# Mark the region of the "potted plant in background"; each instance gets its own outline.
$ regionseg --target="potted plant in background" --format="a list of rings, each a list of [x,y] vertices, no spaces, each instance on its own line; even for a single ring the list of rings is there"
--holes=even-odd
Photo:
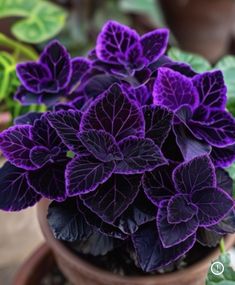
[[[140,36],[134,30],[114,21],[107,21],[98,37],[96,46],[89,54],[88,58],[79,57],[71,58],[66,50],[58,41],[54,41],[45,47],[38,61],[17,64],[17,74],[21,84],[14,97],[24,105],[39,103],[49,106],[45,113],[31,112],[15,119],[15,125],[0,133],[0,149],[8,160],[0,171],[0,208],[9,211],[18,211],[33,205],[45,198],[52,200],[51,204],[44,199],[39,205],[39,221],[46,240],[55,254],[59,267],[72,284],[177,284],[203,284],[209,262],[219,253],[212,249],[220,243],[223,249],[223,237],[235,231],[234,201],[232,195],[232,181],[225,169],[235,160],[235,120],[226,109],[226,89],[222,72],[217,70],[197,74],[187,63],[176,62],[164,55],[168,39],[168,30],[159,29]],[[225,240],[226,248],[234,243],[234,236],[228,236]]]

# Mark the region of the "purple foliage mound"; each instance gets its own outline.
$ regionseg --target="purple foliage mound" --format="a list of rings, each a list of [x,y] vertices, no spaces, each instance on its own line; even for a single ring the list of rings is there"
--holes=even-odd
[[[97,39],[97,45],[87,58],[71,58],[65,48],[55,40],[45,48],[37,62],[28,62],[16,66],[21,85],[15,97],[23,104],[43,103],[49,106],[46,113],[29,113],[16,119],[14,125],[0,134],[0,149],[8,161],[0,170],[0,208],[7,211],[19,211],[35,204],[43,197],[52,200],[49,207],[48,220],[56,239],[76,243],[78,252],[95,256],[104,255],[118,248],[128,247],[128,252],[137,257],[139,268],[145,272],[157,271],[173,264],[189,254],[197,243],[209,247],[216,246],[223,235],[235,232],[235,214],[232,193],[232,181],[224,168],[235,162],[235,119],[226,111],[226,88],[222,74],[219,70],[197,74],[185,63],[174,62],[164,55],[168,39],[168,30],[161,29],[139,36],[136,31],[111,20],[104,25]]]

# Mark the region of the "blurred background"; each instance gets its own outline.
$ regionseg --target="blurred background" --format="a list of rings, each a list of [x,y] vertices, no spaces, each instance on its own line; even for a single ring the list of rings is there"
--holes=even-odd
[[[13,119],[19,115],[31,110],[40,110],[41,106],[23,107],[12,99],[19,83],[15,73],[15,67],[18,62],[29,60],[35,60],[46,43],[55,38],[60,40],[74,56],[85,55],[94,45],[97,34],[104,23],[110,18],[135,28],[141,34],[159,27],[168,27],[170,31],[170,43],[168,53],[170,57],[176,60],[189,62],[197,72],[208,70],[214,67],[223,69],[228,89],[229,100],[228,105],[229,110],[235,113],[235,58],[232,54],[235,54],[235,0],[103,0],[56,0],[52,1],[34,0],[0,0],[0,131],[11,124]],[[0,211],[0,285],[6,285],[11,284],[12,277],[22,262],[43,240],[38,226],[34,207],[19,213],[7,213]],[[5,161],[1,156],[1,164]]]

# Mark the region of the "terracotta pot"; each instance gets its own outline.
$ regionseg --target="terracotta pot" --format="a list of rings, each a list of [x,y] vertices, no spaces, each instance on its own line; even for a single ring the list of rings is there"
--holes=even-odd
[[[42,279],[53,267],[55,263],[55,261],[52,253],[48,245],[44,244],[36,250],[25,262],[20,268],[15,277],[12,285],[38,285]]]
[[[179,43],[180,47],[185,50],[197,53],[202,55],[212,62],[214,62],[227,52],[234,27],[235,19],[235,0],[173,0],[161,0],[161,4],[166,18],[166,21]]]
[[[208,256],[207,256],[202,260],[183,270],[176,272],[159,276],[143,277],[124,277],[99,269],[83,260],[76,255],[61,242],[55,239],[52,232],[49,227],[46,216],[49,202],[44,200],[39,203],[38,210],[38,217],[41,228],[45,238],[48,244],[54,253],[57,262],[60,269],[67,278],[69,280],[75,285],[177,285],[205,285],[205,277],[212,260],[216,259],[219,254],[219,250],[218,249]],[[226,249],[230,248],[235,243],[235,235],[231,236],[228,236],[226,240]]]

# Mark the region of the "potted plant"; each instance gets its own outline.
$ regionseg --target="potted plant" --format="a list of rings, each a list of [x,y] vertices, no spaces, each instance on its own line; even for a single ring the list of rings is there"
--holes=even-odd
[[[16,119],[14,126],[0,133],[0,149],[8,160],[0,170],[0,208],[7,211],[18,211],[33,205],[42,200],[39,204],[39,221],[47,241],[54,253],[60,268],[68,279],[75,284],[193,284],[203,284],[210,261],[219,253],[213,249],[225,235],[226,248],[233,244],[235,236],[228,236],[235,231],[234,201],[232,195],[232,180],[224,169],[235,160],[235,119],[226,110],[226,88],[221,71],[215,70],[198,74],[187,64],[171,61],[165,54],[168,38],[168,30],[159,28],[140,37],[134,30],[114,21],[107,21],[98,37],[96,47],[89,54],[88,58],[80,57],[71,58],[65,48],[57,41],[53,41],[45,48],[37,62],[25,62],[17,65],[17,74],[21,84],[14,97],[24,105],[39,103],[49,106],[47,112],[41,113],[31,112]]]

